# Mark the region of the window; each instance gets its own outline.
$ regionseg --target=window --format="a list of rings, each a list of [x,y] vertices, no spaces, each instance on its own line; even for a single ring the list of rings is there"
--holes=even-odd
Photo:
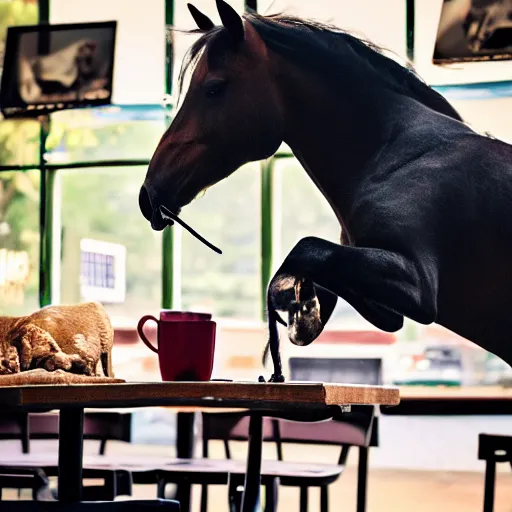
[[[259,165],[255,163],[244,166],[227,179],[210,188],[203,197],[197,199],[183,210],[181,217],[215,245],[223,251],[223,255],[218,255],[203,245],[187,232],[183,231],[181,237],[182,250],[181,254],[182,266],[181,287],[183,309],[206,310],[218,317],[232,317],[251,320],[259,319],[260,311],[260,280],[259,265],[260,243],[260,176]]]
[[[133,325],[144,314],[155,313],[160,309],[162,260],[161,247],[161,233],[154,232],[141,214],[138,207],[138,194],[146,172],[146,167],[118,167],[59,171],[62,194],[62,246],[60,299],[62,303],[74,303],[86,300],[97,300],[103,303],[115,326]]]
[[[0,315],[21,315],[38,308],[39,303],[38,294],[39,272],[39,173],[35,171],[19,172],[7,171],[0,172]],[[39,124],[34,121],[1,121],[0,126],[0,166],[17,165],[33,165],[37,163],[39,148]],[[36,23],[38,18],[37,2],[26,0],[14,0],[9,2],[0,2],[0,67],[3,63],[7,26],[20,25]]]
[[[35,171],[23,172],[0,172],[0,315],[21,315],[38,308],[39,260],[39,173]]]
[[[119,244],[108,243],[96,240],[86,239],[80,241],[81,256],[80,285],[81,296],[88,300],[100,301],[104,303],[123,303],[125,299],[126,279],[126,246]]]
[[[340,241],[341,229],[334,213],[331,207],[297,160],[291,157],[276,159],[274,173],[278,218],[280,218],[275,228],[279,234],[274,259],[274,265],[276,269],[298,241],[307,236],[314,236],[337,243]],[[370,327],[369,323],[362,317],[345,301],[340,298],[329,322],[329,328],[341,327],[345,329]]]
[[[159,105],[147,106],[113,106],[72,111],[64,111],[52,115],[51,129],[47,144],[47,161],[52,164],[63,164],[81,162],[109,161],[148,160],[152,151],[156,146],[165,129],[164,114],[163,110]]]

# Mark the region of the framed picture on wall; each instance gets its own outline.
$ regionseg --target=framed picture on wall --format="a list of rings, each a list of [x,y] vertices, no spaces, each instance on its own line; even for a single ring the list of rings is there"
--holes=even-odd
[[[437,64],[445,63],[502,60],[512,60],[512,0],[444,0],[439,23],[433,57],[433,62]]]
[[[436,86],[504,82],[512,80],[512,44],[512,0],[407,0],[412,60],[417,71],[428,84]]]
[[[7,36],[0,95],[0,107],[5,117],[44,115],[58,110],[111,104],[115,45],[117,22],[113,21],[91,23],[24,26],[9,27]]]

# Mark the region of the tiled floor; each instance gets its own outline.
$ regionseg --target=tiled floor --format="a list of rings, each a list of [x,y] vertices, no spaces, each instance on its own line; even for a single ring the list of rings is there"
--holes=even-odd
[[[369,476],[368,501],[367,512],[482,512],[483,492],[483,474],[478,472],[451,472],[371,469]],[[356,495],[356,458],[355,453],[350,458],[345,473],[330,489],[330,510],[334,512],[341,511],[355,511]],[[498,473],[495,512],[512,512],[512,471],[503,464]],[[279,512],[299,511],[299,494],[297,490],[282,488],[279,495]],[[226,489],[222,487],[212,487],[209,496],[209,512],[227,512],[227,496]],[[171,447],[145,446],[132,446],[129,451],[141,455],[145,453],[173,455]],[[285,458],[292,460],[306,460],[312,456],[308,447],[294,446],[285,452]],[[336,459],[337,454],[332,448],[315,448],[315,460],[327,462]],[[133,497],[150,498],[155,496],[155,488],[151,486],[136,486]],[[319,492],[313,489],[310,493],[310,512],[319,512]],[[195,488],[193,494],[193,511],[198,512],[200,488]],[[126,446],[119,444],[108,447],[108,453],[126,452]],[[234,453],[237,458],[245,456],[243,446],[235,446]],[[212,457],[221,456],[221,447],[212,445]],[[12,499],[16,496],[10,491],[4,498]],[[95,451],[95,446],[89,446],[88,450]],[[272,456],[270,450],[266,456]]]

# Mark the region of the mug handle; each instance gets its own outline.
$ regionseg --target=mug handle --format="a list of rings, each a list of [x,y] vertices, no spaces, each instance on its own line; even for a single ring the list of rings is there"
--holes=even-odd
[[[147,338],[143,331],[144,324],[149,320],[152,320],[157,323],[158,326],[159,322],[154,316],[150,315],[146,315],[141,318],[138,323],[137,328],[138,333],[140,337],[147,347],[151,350],[156,353],[158,353],[158,349],[153,346],[153,345]]]

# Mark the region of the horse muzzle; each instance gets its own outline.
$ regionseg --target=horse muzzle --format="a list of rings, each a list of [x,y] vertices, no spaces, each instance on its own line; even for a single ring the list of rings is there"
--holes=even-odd
[[[169,225],[173,225],[174,221],[162,211],[163,207],[152,200],[146,187],[144,184],[141,188],[139,195],[139,206],[142,214],[150,223],[153,230],[161,231]],[[171,210],[165,207],[165,211],[170,211],[177,215],[181,212],[181,208],[175,208]]]

